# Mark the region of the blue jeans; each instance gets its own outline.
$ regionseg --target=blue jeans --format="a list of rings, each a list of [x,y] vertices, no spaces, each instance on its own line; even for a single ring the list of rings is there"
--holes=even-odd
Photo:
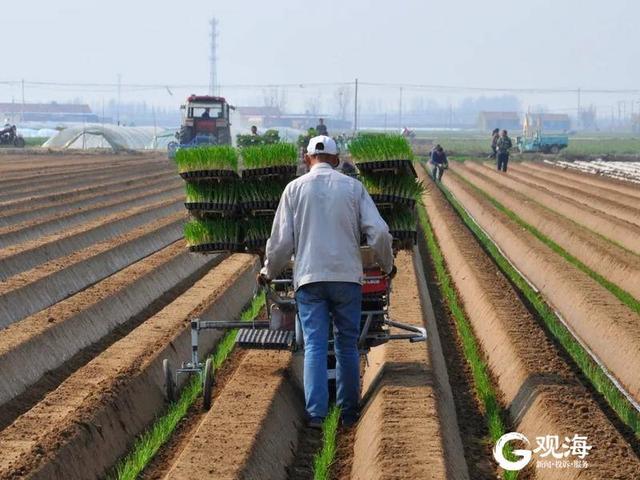
[[[343,419],[355,420],[358,416],[360,389],[360,380],[358,342],[360,330],[362,291],[360,284],[345,282],[318,282],[304,285],[296,291],[296,301],[304,339],[304,383],[306,410],[309,417],[327,417],[329,400],[328,387],[327,362],[330,316],[333,320],[336,361],[337,404],[341,409]]]
[[[498,153],[497,156],[497,170],[500,171],[506,172],[509,159],[509,155],[508,151],[503,153]]]

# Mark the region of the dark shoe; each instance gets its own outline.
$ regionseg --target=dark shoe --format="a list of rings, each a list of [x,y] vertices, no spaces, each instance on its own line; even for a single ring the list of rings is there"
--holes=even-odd
[[[322,429],[322,424],[323,426],[324,419],[320,417],[312,417],[308,420],[307,425],[309,428],[318,429]]]
[[[348,429],[353,428],[358,422],[359,418],[357,417],[344,417],[342,418],[341,419],[341,424],[343,428]]]

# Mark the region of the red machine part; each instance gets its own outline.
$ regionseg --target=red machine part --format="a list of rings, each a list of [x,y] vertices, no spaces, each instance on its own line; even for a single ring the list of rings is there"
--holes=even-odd
[[[226,101],[224,97],[211,96],[205,95],[199,95],[191,94],[187,99],[188,102],[197,102],[220,103],[226,103]]]
[[[376,295],[383,295],[387,293],[389,289],[389,278],[385,276],[380,268],[376,267],[377,268],[364,268],[364,278],[362,285],[362,294],[367,296]]]

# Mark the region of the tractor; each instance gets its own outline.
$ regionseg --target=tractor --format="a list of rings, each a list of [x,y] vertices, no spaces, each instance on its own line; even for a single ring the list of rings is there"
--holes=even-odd
[[[230,145],[232,140],[230,129],[230,110],[235,110],[233,106],[229,105],[223,97],[211,96],[200,96],[191,94],[187,99],[186,103],[180,107],[182,112],[182,121],[180,130],[176,134],[176,141],[169,143],[168,148],[169,157],[174,158],[176,151],[181,148],[189,148],[204,145]]]

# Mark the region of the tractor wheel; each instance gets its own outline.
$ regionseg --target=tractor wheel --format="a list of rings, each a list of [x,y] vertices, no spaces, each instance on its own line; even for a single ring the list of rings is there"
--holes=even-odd
[[[180,144],[183,145],[188,144],[193,138],[193,136],[192,127],[185,126],[181,126],[180,130],[178,135]]]
[[[212,394],[214,379],[214,368],[213,363],[210,357],[206,362],[202,375],[203,375],[202,381],[203,381],[203,410],[209,410],[211,406],[212,398]]]
[[[550,153],[555,154],[559,153],[560,148],[556,145],[552,145],[550,149]]]
[[[220,145],[231,145],[231,138],[230,131],[227,129],[220,129],[218,132],[217,139],[217,143]]]
[[[167,147],[168,155],[169,159],[174,159],[178,148],[178,143],[174,141],[168,143]]]
[[[176,387],[172,369],[170,363],[168,359],[164,359],[162,365],[163,369],[164,381],[164,388],[165,398],[168,403],[171,403],[175,401],[176,393]]]
[[[25,141],[23,137],[16,137],[14,141],[14,146],[18,148],[22,148],[25,147]]]

